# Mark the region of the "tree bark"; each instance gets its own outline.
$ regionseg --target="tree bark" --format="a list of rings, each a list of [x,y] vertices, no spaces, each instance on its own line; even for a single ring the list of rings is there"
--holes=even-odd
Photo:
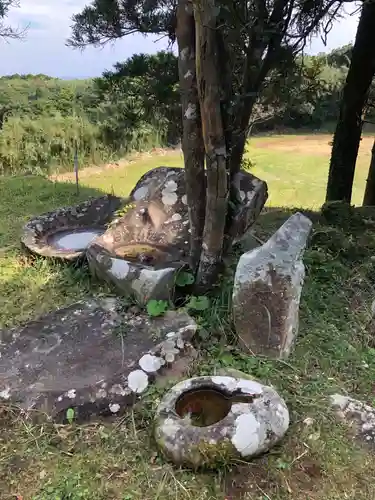
[[[362,131],[362,113],[375,71],[375,2],[370,1],[363,4],[362,10],[352,54],[352,58],[344,88],[339,117],[334,137],[330,165],[326,197],[326,201],[340,201],[351,202],[352,190],[356,162]]]
[[[363,202],[363,206],[375,206],[375,139],[374,141],[371,154],[371,158],[368,175]]]
[[[183,128],[182,145],[184,157],[186,188],[191,233],[190,252],[191,269],[196,270],[198,266],[201,252],[205,212],[206,196],[204,162],[204,147],[196,75],[195,25],[192,1],[186,0],[180,0],[177,9],[177,20],[176,33],[179,50],[179,79],[181,95]]]
[[[196,60],[198,91],[201,111],[203,136],[206,156],[207,178],[207,190],[206,210],[202,249],[197,278],[197,285],[203,288],[208,288],[216,279],[222,260],[224,234],[229,194],[229,173],[226,168],[227,153],[221,106],[222,91],[219,58],[217,24],[217,7],[214,0],[198,0],[194,2],[196,29]]]

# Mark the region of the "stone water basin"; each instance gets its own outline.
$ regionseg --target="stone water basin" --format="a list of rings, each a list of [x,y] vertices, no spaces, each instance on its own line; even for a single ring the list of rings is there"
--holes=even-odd
[[[25,225],[21,239],[21,244],[34,254],[46,257],[61,259],[67,261],[72,261],[84,256],[87,248],[90,243],[105,232],[109,223],[115,218],[115,212],[123,205],[124,199],[111,195],[96,197],[75,206],[65,207],[34,217]]]
[[[275,389],[258,381],[226,376],[203,376],[182,381],[170,389],[163,397],[157,409],[155,417],[155,435],[156,441],[164,456],[179,466],[186,466],[195,469],[202,467],[214,468],[223,463],[249,460],[269,450],[283,438],[289,426],[289,412],[285,402]]]

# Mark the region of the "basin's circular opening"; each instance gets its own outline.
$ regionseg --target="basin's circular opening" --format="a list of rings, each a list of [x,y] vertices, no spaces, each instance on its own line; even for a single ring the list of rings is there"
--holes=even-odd
[[[206,387],[208,388],[191,389],[182,394],[178,399],[175,405],[176,413],[182,418],[189,418],[192,425],[199,427],[204,427],[212,425],[220,421],[227,416],[231,408],[231,401],[224,393],[215,388]]]
[[[55,232],[48,239],[48,244],[58,249],[64,251],[80,251],[86,249],[93,239],[100,235],[104,233],[104,229],[94,228],[84,228],[80,229],[67,229]]]

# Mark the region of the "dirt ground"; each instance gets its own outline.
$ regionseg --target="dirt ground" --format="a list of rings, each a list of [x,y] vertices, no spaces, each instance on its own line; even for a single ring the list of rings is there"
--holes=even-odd
[[[281,136],[274,136],[269,138],[255,139],[256,146],[261,148],[270,149],[276,151],[291,152],[304,154],[325,155],[331,155],[331,143],[333,136],[329,134],[311,134],[313,135],[289,136],[285,135]],[[370,155],[374,139],[372,136],[364,136],[361,141],[359,155]]]

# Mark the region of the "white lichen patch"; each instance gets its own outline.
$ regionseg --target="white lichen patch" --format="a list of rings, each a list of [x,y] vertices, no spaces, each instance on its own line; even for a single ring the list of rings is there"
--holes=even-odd
[[[179,349],[183,349],[185,344],[184,345],[184,341],[182,337],[180,335],[176,340],[176,347]]]
[[[193,76],[193,72],[189,69],[184,75],[184,79],[188,79],[188,78]]]
[[[1,391],[0,392],[0,399],[9,400],[11,396],[10,388],[9,387],[5,389]]]
[[[139,360],[139,364],[142,369],[143,370],[148,373],[154,373],[158,371],[161,367],[161,358],[150,354],[146,354]]]
[[[115,278],[120,279],[125,279],[127,276],[130,270],[130,266],[128,262],[124,260],[120,259],[111,258],[111,265],[110,272]]]
[[[100,388],[96,393],[96,399],[103,399],[107,397],[107,393],[105,389],[104,388]]]
[[[252,413],[246,413],[238,416],[235,421],[235,426],[233,435],[231,439],[232,443],[241,456],[246,457],[252,456],[261,450],[262,444],[260,436],[260,424],[256,418]]]
[[[148,195],[149,191],[148,187],[146,186],[142,186],[136,190],[133,195],[134,200],[137,201],[144,199]]]
[[[185,118],[190,119],[195,119],[196,117],[196,105],[191,103],[189,103],[186,109],[184,114]]]
[[[116,413],[119,412],[120,408],[120,405],[116,403],[112,403],[114,404],[109,404],[109,408],[112,413]]]
[[[246,393],[251,395],[256,394],[254,395],[259,395],[263,393],[263,386],[259,383],[258,382],[244,379],[239,379],[237,383],[237,389],[241,389],[241,392]]]
[[[182,218],[182,216],[178,213],[176,213],[172,215],[171,220],[174,222],[180,221]]]
[[[174,205],[177,201],[178,197],[176,192],[178,187],[176,182],[172,180],[166,182],[161,194],[162,194],[162,200],[163,204],[169,206]]]
[[[225,387],[228,391],[232,392],[236,389],[237,385],[237,380],[234,378],[227,376],[214,376],[210,378],[215,385],[219,385]]]
[[[169,440],[173,441],[181,427],[180,426],[174,419],[170,418],[166,418],[162,424],[161,429],[162,432],[165,437],[171,439]],[[169,441],[168,439],[166,440]]]
[[[190,51],[189,47],[186,47],[182,49],[181,48],[180,55],[181,60],[186,60],[188,58]]]
[[[71,389],[66,392],[66,396],[71,399],[74,399],[76,396],[76,391],[75,389]]]
[[[109,392],[117,395],[124,396],[128,394],[129,392],[128,390],[119,384],[116,384],[112,386]]]
[[[330,396],[332,406],[337,407],[341,410],[344,410],[348,404],[350,400],[350,398],[346,396],[339,394],[334,394]]]
[[[164,357],[166,362],[169,363],[173,363],[175,359],[175,354],[171,352],[167,352],[169,353],[166,353]]]
[[[144,392],[148,386],[148,377],[146,373],[142,370],[138,369],[140,370],[135,370],[129,373],[127,380],[128,380],[128,385],[130,389],[134,392],[138,394]]]

